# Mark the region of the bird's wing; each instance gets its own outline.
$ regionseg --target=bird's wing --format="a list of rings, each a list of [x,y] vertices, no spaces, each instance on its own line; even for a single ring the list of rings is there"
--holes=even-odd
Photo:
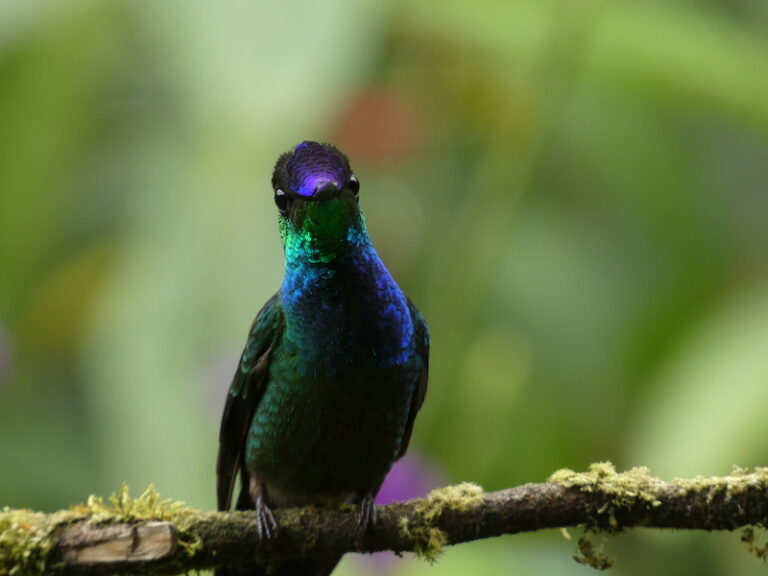
[[[414,333],[416,358],[420,365],[419,377],[413,392],[407,423],[401,444],[398,459],[406,453],[410,440],[416,416],[424,401],[427,389],[430,340],[429,330],[425,319],[409,299],[408,304],[414,326]]]
[[[262,308],[252,324],[246,345],[241,357],[239,365],[230,387],[222,418],[220,433],[220,442],[217,463],[217,501],[219,510],[226,510],[230,508],[235,481],[238,469],[242,469],[243,493],[247,492],[248,486],[247,472],[243,464],[243,453],[249,428],[254,413],[260,401],[267,383],[271,354],[282,332],[283,316],[279,298],[279,294],[275,294]],[[238,502],[237,508],[242,508],[242,497]]]

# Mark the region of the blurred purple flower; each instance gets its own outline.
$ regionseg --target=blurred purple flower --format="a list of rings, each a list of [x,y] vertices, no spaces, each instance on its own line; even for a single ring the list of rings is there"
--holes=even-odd
[[[425,496],[429,491],[441,485],[442,475],[416,451],[412,450],[409,454],[396,462],[385,479],[376,498],[376,504],[383,505],[393,502],[406,500]]]
[[[411,450],[406,456],[394,464],[383,484],[376,498],[376,504],[383,505],[393,502],[402,501],[425,496],[429,491],[444,484],[444,477],[435,466],[428,462],[426,458],[416,450]],[[392,572],[393,568],[397,563],[397,556],[391,552],[380,552],[362,557],[366,567],[366,572],[378,574],[386,574]]]

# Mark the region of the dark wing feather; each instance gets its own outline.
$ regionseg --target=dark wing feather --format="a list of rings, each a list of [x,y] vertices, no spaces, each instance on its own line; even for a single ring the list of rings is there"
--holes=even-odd
[[[247,494],[248,480],[243,457],[247,436],[253,415],[261,399],[268,380],[269,366],[272,352],[282,331],[282,311],[279,299],[279,294],[275,294],[263,307],[252,324],[247,342],[229,390],[221,422],[219,451],[217,462],[217,501],[219,510],[230,509],[235,481],[238,471],[242,473],[243,492]],[[237,503],[238,508],[246,506],[241,495]]]
[[[401,443],[398,459],[406,453],[411,437],[416,416],[422,405],[427,392],[430,338],[428,326],[424,317],[408,298],[408,303],[414,328],[416,358],[420,363],[419,378],[413,392],[406,428]]]

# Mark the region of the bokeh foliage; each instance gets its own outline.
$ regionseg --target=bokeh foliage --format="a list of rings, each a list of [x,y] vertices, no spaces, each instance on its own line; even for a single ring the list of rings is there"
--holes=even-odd
[[[768,465],[768,214],[768,7],[762,0],[657,1],[603,0],[438,0],[363,2],[39,1],[9,0],[0,5],[0,498],[0,505],[52,510],[129,482],[137,491],[154,481],[164,494],[203,508],[213,506],[213,470],[219,410],[250,319],[280,283],[282,260],[269,185],[270,166],[278,154],[301,139],[332,140],[349,153],[362,183],[362,202],[374,239],[391,270],[431,321],[433,344],[431,389],[416,429],[413,447],[450,481],[473,480],[491,489],[545,478],[553,469],[610,459],[620,467],[645,464],[663,477],[726,474],[733,465]],[[756,574],[765,568],[742,550],[735,535],[634,534],[609,541],[617,574]],[[554,533],[472,544],[452,550],[434,567],[407,561],[376,568],[407,574],[578,574],[586,570],[569,560],[574,547]],[[344,565],[351,574],[363,560],[352,557]]]

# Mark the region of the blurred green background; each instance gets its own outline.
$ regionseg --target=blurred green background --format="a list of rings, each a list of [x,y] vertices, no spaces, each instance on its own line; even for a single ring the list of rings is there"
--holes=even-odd
[[[476,481],[489,490],[542,479],[561,466],[584,469],[593,461],[612,460],[620,468],[645,464],[662,477],[727,474],[733,465],[768,465],[768,70],[768,4],[763,0],[437,0],[358,2],[37,1],[5,0],[0,12],[0,505],[53,510],[128,482],[137,493],[153,481],[163,494],[205,509],[214,507],[214,465],[220,408],[250,321],[282,279],[282,258],[269,180],[276,155],[303,139],[331,140],[349,154],[362,184],[361,201],[375,242],[394,275],[426,315],[432,327],[431,386],[411,444],[414,457],[445,482]],[[434,568],[412,559],[372,566],[361,556],[347,556],[342,574],[589,574],[570,558],[576,546],[554,531],[451,547]],[[737,535],[665,533],[639,530],[607,541],[617,575],[663,574],[740,575],[764,573],[765,567],[743,550]]]

